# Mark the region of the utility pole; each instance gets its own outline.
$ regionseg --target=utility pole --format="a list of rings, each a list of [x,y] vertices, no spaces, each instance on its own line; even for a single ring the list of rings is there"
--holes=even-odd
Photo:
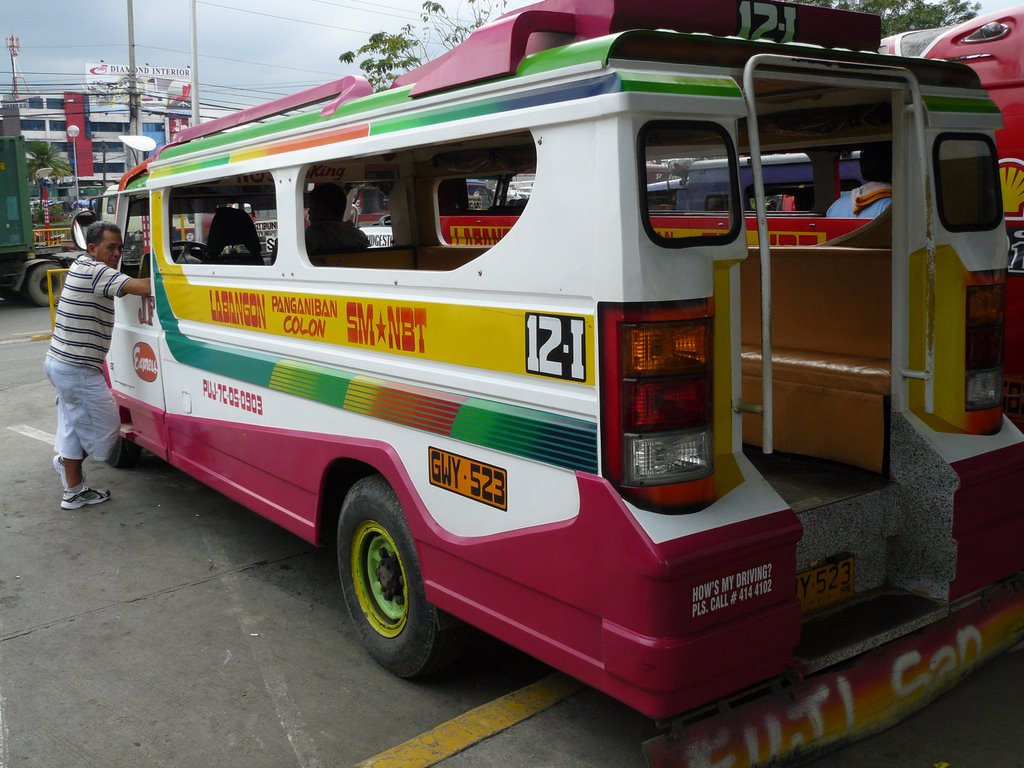
[[[14,101],[18,101],[19,97],[17,74],[17,68],[16,63],[20,48],[20,40],[16,35],[11,35],[6,38],[6,44],[10,54],[12,75],[12,97]]]
[[[6,37],[6,44],[10,54],[12,74],[12,95],[10,104],[3,104],[0,113],[3,118],[0,128],[0,135],[11,136],[21,136],[20,113],[20,95],[18,87],[17,64],[17,59],[21,41],[14,34]]]
[[[142,136],[142,129],[140,103],[135,55],[134,22],[133,0],[127,0],[128,41],[129,49],[129,102],[130,134]],[[137,152],[131,149],[131,166],[137,165],[141,158]]]
[[[196,126],[200,125],[200,111],[198,77],[198,53],[196,0],[191,0],[190,6],[191,38],[191,125]]]

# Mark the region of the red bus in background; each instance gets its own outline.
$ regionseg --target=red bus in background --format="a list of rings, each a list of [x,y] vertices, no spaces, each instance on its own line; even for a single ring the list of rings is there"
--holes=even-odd
[[[884,39],[880,51],[891,54],[958,61],[971,67],[1003,113],[1004,127],[995,134],[999,157],[1004,213],[1009,241],[1004,364],[1004,404],[1006,415],[1024,430],[1024,43],[1024,3],[1007,9],[983,15],[956,26],[908,32]]]

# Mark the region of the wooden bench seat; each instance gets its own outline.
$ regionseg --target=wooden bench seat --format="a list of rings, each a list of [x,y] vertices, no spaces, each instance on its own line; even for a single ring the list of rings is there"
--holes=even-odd
[[[489,249],[443,246],[420,246],[415,248],[408,247],[363,249],[334,253],[310,255],[310,261],[317,266],[381,269],[399,269],[437,271],[446,271],[455,269],[475,259]]]
[[[382,269],[415,269],[415,258],[414,251],[410,248],[378,248],[353,250],[335,253],[311,255],[309,260],[317,266]]]
[[[416,268],[421,270],[442,271],[453,270],[468,263],[487,251],[487,247],[422,246],[418,246],[416,250]]]
[[[890,325],[891,257],[888,249],[829,247],[772,249],[772,362],[773,366],[774,444],[776,450],[828,459],[879,472],[885,471],[888,397],[891,387]],[[740,268],[742,393],[744,402],[761,403],[760,262],[754,248]],[[743,414],[743,442],[760,446],[762,437],[762,416]]]

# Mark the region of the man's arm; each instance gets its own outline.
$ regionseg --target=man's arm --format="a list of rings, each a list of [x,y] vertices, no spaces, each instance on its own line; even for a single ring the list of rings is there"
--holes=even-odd
[[[151,282],[149,278],[130,278],[124,285],[121,290],[120,295],[137,295],[141,296],[152,295]]]

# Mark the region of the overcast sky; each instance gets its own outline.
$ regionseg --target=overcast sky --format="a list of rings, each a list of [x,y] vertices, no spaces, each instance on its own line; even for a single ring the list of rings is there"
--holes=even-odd
[[[423,0],[287,0],[197,0],[200,99],[205,104],[234,108],[252,105],[359,71],[338,61],[340,52],[358,49],[376,30],[398,31],[406,22],[420,28],[418,12]],[[87,63],[128,64],[127,0],[0,0],[0,29],[5,37],[15,34],[20,40],[18,63],[19,86],[30,92],[80,90]],[[190,62],[189,0],[134,0],[136,63],[165,67],[188,67]],[[11,60],[5,49],[0,74],[0,94],[11,93]],[[1003,9],[1020,3],[1013,0],[984,0],[981,13]],[[528,4],[531,0],[508,0],[509,10]],[[452,11],[460,7],[456,1],[442,3]]]
[[[261,102],[359,71],[354,65],[342,65],[338,59],[340,53],[360,47],[372,33],[382,30],[397,32],[406,22],[421,27],[418,12],[423,0],[288,0],[197,0],[200,99],[203,103],[235,108]],[[5,37],[15,35],[21,40],[18,61],[19,87],[30,91],[80,89],[88,63],[128,64],[127,0],[88,0],[82,3],[65,0],[0,0],[0,29]],[[190,66],[190,0],[134,0],[136,63],[165,67]],[[4,50],[0,78],[0,93],[10,93],[12,79],[9,52]],[[528,4],[529,0],[509,0],[509,9]],[[452,11],[459,5],[443,3]]]

